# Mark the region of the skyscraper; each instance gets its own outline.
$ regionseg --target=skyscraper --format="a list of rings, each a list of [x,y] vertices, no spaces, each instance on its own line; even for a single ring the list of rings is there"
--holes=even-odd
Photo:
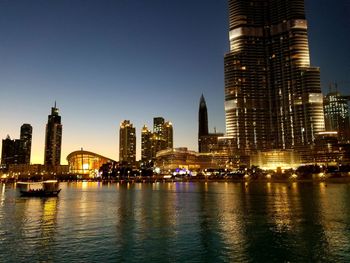
[[[166,123],[163,117],[155,117],[153,120],[153,126],[152,147],[152,158],[155,158],[158,151],[173,147],[173,128],[172,123],[168,121]]]
[[[56,102],[54,106],[54,107],[51,108],[51,113],[48,117],[48,121],[46,125],[45,148],[44,164],[47,165],[51,166],[55,166],[60,165],[61,152],[62,136],[62,130],[61,117],[59,114],[59,110],[56,106]]]
[[[199,104],[198,123],[198,151],[201,153],[205,153],[212,152],[218,150],[218,138],[222,136],[224,135],[221,133],[209,133],[208,124],[208,116],[206,102],[204,97],[202,93]]]
[[[119,161],[126,164],[130,165],[134,165],[136,161],[136,135],[135,128],[132,123],[128,120],[124,120],[120,125],[119,147]]]
[[[198,119],[198,146],[199,152],[202,152],[201,145],[202,137],[208,135],[209,131],[208,130],[208,116],[206,102],[204,97],[203,94],[202,94],[200,98],[199,108]]]
[[[141,131],[141,159],[143,162],[152,160],[152,132],[148,129],[146,125],[144,125]]]
[[[348,103],[349,97],[347,96],[342,96],[339,92],[330,92],[326,95],[324,99],[324,103],[325,123],[326,131],[338,131],[338,138],[340,142],[348,142],[350,139],[350,126],[349,111],[349,107]]]
[[[168,121],[164,123],[163,128],[163,135],[165,142],[165,149],[169,148],[173,148],[173,126],[171,122]]]
[[[237,150],[243,153],[249,153],[256,150],[277,149],[292,149],[309,145],[313,142],[316,133],[324,130],[324,124],[323,105],[320,84],[320,73],[318,68],[310,67],[307,28],[307,23],[304,12],[304,0],[283,1],[279,0],[229,0],[229,28],[230,52],[225,55],[225,96],[226,130],[228,136],[233,137]]]
[[[21,127],[20,134],[20,138],[23,142],[24,165],[25,164],[30,164],[31,153],[32,135],[32,126],[29,124],[23,124]]]
[[[6,165],[13,164],[14,162],[14,157],[15,147],[14,140],[11,140],[10,136],[8,134],[5,140],[4,138],[2,141],[2,151],[1,160],[1,164]]]

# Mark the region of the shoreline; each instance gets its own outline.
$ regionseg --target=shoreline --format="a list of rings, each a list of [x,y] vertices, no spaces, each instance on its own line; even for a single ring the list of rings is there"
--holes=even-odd
[[[74,183],[75,182],[90,182],[113,183],[151,183],[250,183],[313,183],[350,183],[350,177],[331,177],[329,178],[301,179],[279,178],[269,178],[271,179],[263,178],[256,179],[234,178],[217,178],[213,179],[207,178],[190,178],[176,179],[154,178],[134,178],[112,179],[86,179],[68,180],[56,179],[60,182]],[[0,183],[16,183],[20,181],[31,182],[41,181],[39,180],[25,180],[5,179],[1,179]]]

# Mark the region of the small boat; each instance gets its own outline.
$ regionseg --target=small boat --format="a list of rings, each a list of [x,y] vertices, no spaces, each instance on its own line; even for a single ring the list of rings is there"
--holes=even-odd
[[[59,192],[60,193],[61,189],[58,189],[58,181],[56,180],[47,180],[49,181],[35,182],[18,182],[20,189],[21,196],[32,197],[53,197],[58,196]]]

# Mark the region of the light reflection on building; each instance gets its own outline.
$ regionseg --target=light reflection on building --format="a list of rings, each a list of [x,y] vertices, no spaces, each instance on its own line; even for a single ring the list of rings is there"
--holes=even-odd
[[[69,172],[74,174],[85,175],[93,175],[93,176],[97,175],[100,168],[103,164],[110,163],[114,163],[115,161],[106,157],[100,155],[92,152],[81,150],[80,151],[76,151],[71,153],[67,156],[67,160],[69,165]]]

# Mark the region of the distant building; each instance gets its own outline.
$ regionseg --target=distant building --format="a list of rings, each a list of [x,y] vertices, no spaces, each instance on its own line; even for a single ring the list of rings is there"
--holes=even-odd
[[[61,117],[59,114],[59,110],[56,106],[56,102],[54,106],[54,107],[51,108],[51,113],[48,117],[48,121],[46,125],[45,147],[44,164],[47,165],[55,166],[60,165],[61,152],[62,138],[62,130]]]
[[[29,124],[22,124],[20,134],[20,139],[16,139],[12,140],[8,135],[6,139],[2,140],[2,155],[1,164],[5,165],[16,164],[30,164],[31,149],[32,133],[32,126]]]
[[[201,153],[207,153],[211,152],[218,151],[218,138],[223,136],[225,134],[221,133],[209,133],[208,126],[208,116],[206,102],[204,97],[202,93],[200,100],[199,106],[198,121],[198,151]]]
[[[165,121],[163,117],[155,117],[153,120],[153,132],[151,132],[145,125],[141,132],[141,159],[143,162],[148,161],[154,161],[156,157],[157,152],[166,149],[173,147],[173,126],[171,122]]]
[[[12,140],[8,134],[7,138],[2,140],[2,147],[1,164],[5,165],[14,164],[15,162],[14,158],[15,152],[15,140]]]
[[[32,126],[29,124],[23,124],[21,127],[20,134],[20,138],[23,142],[24,163],[25,164],[30,164],[31,154],[32,136]]]
[[[141,131],[141,161],[145,162],[148,161],[152,160],[152,136],[153,136],[152,132],[148,129],[146,125],[144,125]]]
[[[325,125],[326,131],[338,131],[338,138],[340,142],[350,142],[350,131],[349,106],[348,104],[349,96],[343,96],[338,92],[329,92],[324,98],[324,105]]]
[[[163,135],[165,142],[165,149],[169,148],[173,148],[173,126],[171,122],[168,121],[164,123],[163,128]]]
[[[119,147],[119,159],[120,163],[130,165],[135,165],[136,161],[136,135],[135,128],[132,123],[128,120],[124,120],[120,125]]]

